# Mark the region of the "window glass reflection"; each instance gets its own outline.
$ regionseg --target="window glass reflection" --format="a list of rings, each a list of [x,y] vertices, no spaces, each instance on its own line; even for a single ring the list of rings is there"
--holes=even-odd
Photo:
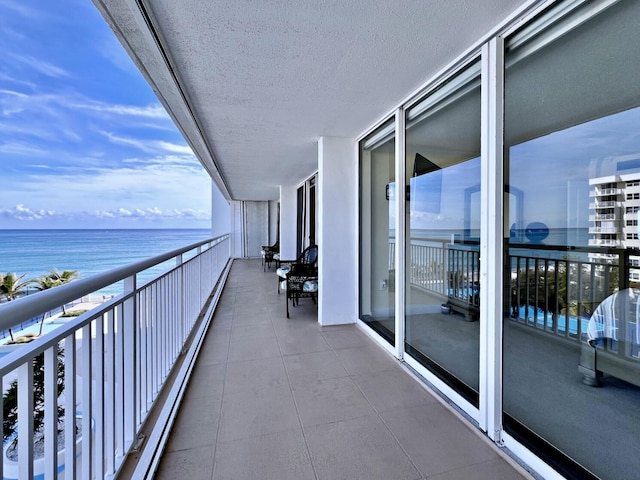
[[[640,469],[640,459],[635,451],[640,439],[640,430],[628,427],[640,424],[640,365],[637,320],[640,256],[637,221],[640,204],[640,91],[637,80],[640,61],[639,36],[635,26],[640,18],[640,3],[627,1],[612,6],[586,22],[575,22],[583,12],[577,11],[544,34],[536,34],[525,44],[508,43],[505,92],[506,190],[522,194],[506,196],[505,233],[504,423],[507,432],[531,447],[552,464],[572,464],[571,474],[580,478],[636,478]]]
[[[480,168],[480,63],[473,63],[450,81],[407,112],[406,153],[406,168],[410,195],[408,205],[406,269],[406,306],[405,327],[407,352],[476,406],[478,397],[479,325],[477,321],[479,312]]]

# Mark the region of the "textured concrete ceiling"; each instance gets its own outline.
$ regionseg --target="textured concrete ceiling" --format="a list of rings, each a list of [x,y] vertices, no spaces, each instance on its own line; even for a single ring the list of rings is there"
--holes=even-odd
[[[317,139],[322,136],[356,137],[480,39],[515,10],[530,2],[522,0],[353,0],[331,1],[304,0],[272,1],[220,0],[93,0],[158,95],[215,182],[230,200],[277,200],[280,186],[296,184],[317,170]]]

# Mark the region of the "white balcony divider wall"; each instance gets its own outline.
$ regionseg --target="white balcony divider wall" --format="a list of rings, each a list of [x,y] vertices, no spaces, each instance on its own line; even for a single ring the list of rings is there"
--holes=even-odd
[[[354,148],[354,139],[326,137],[322,137],[318,144],[318,205],[318,230],[316,240],[319,247],[318,270],[319,289],[318,306],[318,320],[321,325],[331,325],[353,323],[357,315],[357,279],[355,270],[343,267],[357,264],[357,191],[349,187],[357,181]]]
[[[269,232],[268,241],[267,245],[272,245],[279,240],[279,231],[280,209],[280,204],[279,200],[268,201]]]
[[[625,291],[633,305],[639,304],[637,231],[639,199],[632,193],[640,178],[640,84],[638,80],[640,60],[640,3],[629,0],[530,2],[359,138],[359,324],[467,415],[473,423],[499,446],[505,446],[543,478],[638,478],[640,462],[632,450],[640,443],[640,355],[639,312],[615,318],[615,331],[625,338],[602,338],[596,348],[589,343],[592,314],[608,294]],[[441,254],[411,236],[424,227],[436,235],[447,221],[454,234],[440,246]],[[436,165],[437,169],[412,169],[418,152]],[[611,370],[600,372],[595,355]],[[417,206],[421,199],[431,201],[431,207]],[[457,179],[452,168],[462,169]]]
[[[232,230],[234,242],[234,256],[237,258],[256,258],[261,256],[261,246],[269,244],[269,202],[265,201],[233,201],[231,204],[233,208],[233,215]]]
[[[30,478],[43,474],[48,478],[57,478],[56,472],[63,469],[65,478],[109,478],[119,471],[128,452],[142,440],[139,436],[144,428],[147,436],[137,475],[143,479],[161,452],[192,367],[230,266],[230,235],[226,234],[160,256],[0,305],[1,328],[7,328],[124,279],[124,292],[28,344],[23,344],[0,360],[0,375],[5,385],[14,379],[18,382],[19,461],[14,472],[6,460],[0,463],[0,478]],[[34,359],[44,354],[45,366],[45,459],[34,462],[33,431],[33,409]],[[173,258],[175,267],[143,285],[137,285],[136,278],[138,273]],[[53,452],[58,451],[58,411],[56,407],[61,401],[64,408],[65,457],[59,460]],[[154,430],[144,424],[163,387],[167,396]],[[64,370],[64,399],[58,398],[56,384],[59,366]],[[179,370],[171,377],[174,381],[165,387],[165,382],[179,359]],[[80,423],[81,437],[75,438],[76,421]],[[61,347],[64,358],[58,356]]]
[[[216,184],[212,181],[211,190],[211,212],[214,212],[211,216],[211,235],[215,237],[229,232],[231,223],[231,207],[229,202],[222,194]]]
[[[280,188],[280,213],[281,217],[280,226],[280,250],[281,258],[286,259],[296,259],[297,225],[297,186],[283,185]]]

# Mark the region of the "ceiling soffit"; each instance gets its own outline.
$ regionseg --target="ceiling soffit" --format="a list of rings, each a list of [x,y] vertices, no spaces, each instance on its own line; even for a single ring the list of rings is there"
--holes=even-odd
[[[519,0],[409,0],[401,2],[355,0],[331,3],[303,0],[295,2],[274,2],[175,0],[93,0],[169,112],[209,174],[229,200],[270,200],[279,198],[279,185],[295,185],[317,171],[317,140],[322,136],[356,137],[468,49],[527,1]]]

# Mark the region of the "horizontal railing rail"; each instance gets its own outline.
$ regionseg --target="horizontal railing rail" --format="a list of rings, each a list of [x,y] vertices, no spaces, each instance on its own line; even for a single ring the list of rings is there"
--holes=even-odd
[[[101,289],[166,261],[177,257],[192,250],[217,243],[226,239],[228,234],[211,239],[202,241],[144,260],[89,277],[76,280],[60,286],[40,292],[35,297],[31,295],[19,298],[13,301],[0,304],[0,330],[10,328],[15,325],[28,320],[35,316],[64,305],[84,296],[91,294]]]
[[[18,323],[119,281],[124,281],[124,292],[28,343],[20,345],[0,359],[0,374],[5,394],[14,382],[17,395],[17,462],[12,462],[5,455],[0,463],[0,478],[31,478],[43,472],[49,478],[56,478],[56,472],[63,470],[66,478],[109,478],[116,475],[129,451],[137,447],[138,435],[176,362],[186,346],[221,277],[229,268],[231,238],[228,234],[177,249],[156,257],[0,305],[0,328],[10,328]],[[44,410],[44,457],[36,459],[34,445],[34,405]],[[175,258],[175,267],[142,285],[137,285],[137,275],[144,270]],[[185,259],[186,252],[196,252],[192,257]],[[43,382],[44,390],[37,386]]]

